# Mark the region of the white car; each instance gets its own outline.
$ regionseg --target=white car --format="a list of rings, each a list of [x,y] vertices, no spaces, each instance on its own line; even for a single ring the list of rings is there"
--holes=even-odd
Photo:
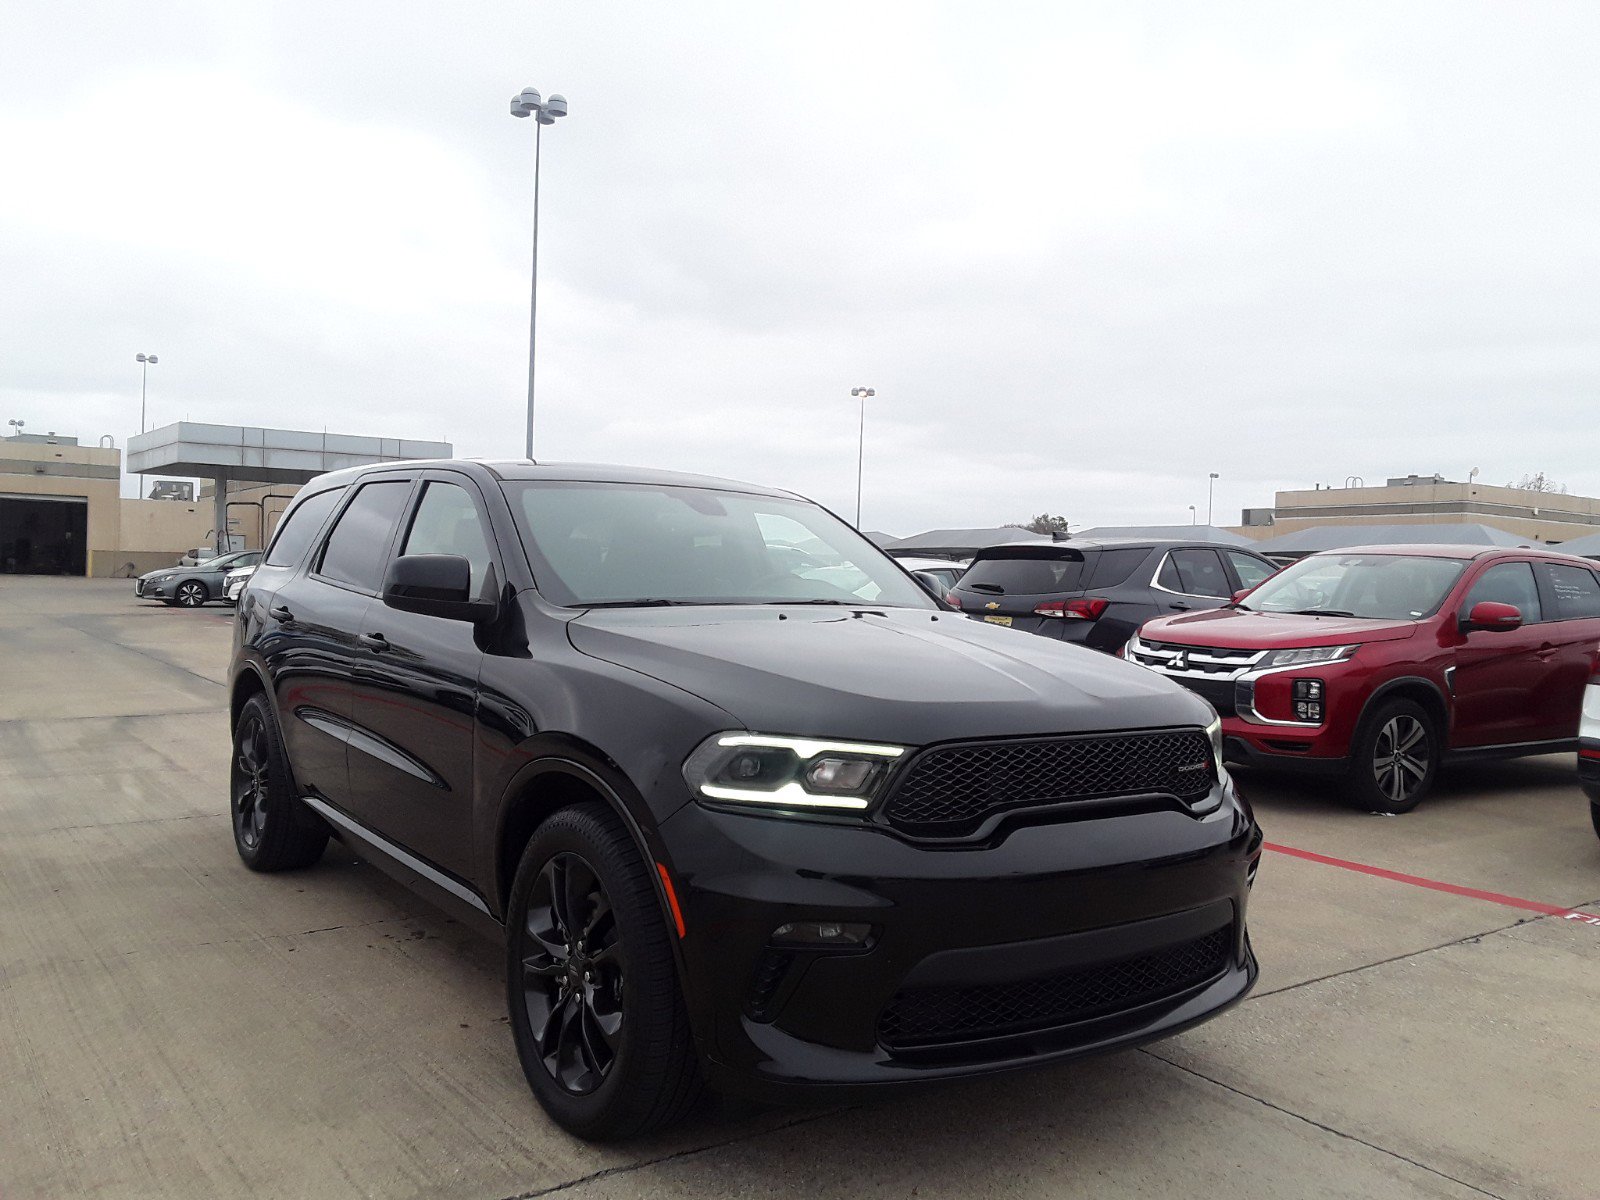
[[[936,585],[936,594],[942,598],[955,584],[970,565],[970,560],[957,560],[909,556],[893,556],[902,567],[918,577],[926,584]]]
[[[248,581],[257,568],[252,565],[231,570],[224,576],[223,585],[223,591],[224,599],[229,603],[236,604]]]

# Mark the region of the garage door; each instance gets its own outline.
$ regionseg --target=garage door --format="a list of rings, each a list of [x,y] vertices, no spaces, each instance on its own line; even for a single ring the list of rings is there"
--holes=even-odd
[[[82,497],[32,496],[0,493],[0,573],[18,574],[85,575],[86,571],[87,499]]]

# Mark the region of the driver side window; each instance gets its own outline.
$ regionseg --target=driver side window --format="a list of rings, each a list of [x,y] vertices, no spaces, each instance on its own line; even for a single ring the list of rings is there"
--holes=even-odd
[[[401,551],[402,554],[447,554],[465,557],[472,566],[471,587],[473,596],[480,595],[492,557],[489,540],[482,518],[471,495],[460,485],[430,479],[427,483]]]
[[[1524,625],[1542,621],[1541,606],[1532,566],[1525,562],[1510,562],[1492,566],[1479,577],[1472,586],[1462,606],[1462,615],[1468,614],[1477,603],[1492,602],[1512,605],[1520,611]]]

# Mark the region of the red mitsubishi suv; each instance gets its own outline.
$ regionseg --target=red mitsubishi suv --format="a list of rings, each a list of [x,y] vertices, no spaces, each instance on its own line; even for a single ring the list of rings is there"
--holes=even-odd
[[[1575,749],[1585,686],[1600,654],[1600,574],[1589,560],[1542,551],[1461,546],[1396,546],[1320,553],[1291,565],[1220,610],[1150,620],[1128,644],[1123,656],[1184,684],[1210,701],[1222,717],[1225,759],[1236,762],[1347,776],[1353,802],[1374,812],[1409,812],[1427,794],[1442,760],[1525,755]]]

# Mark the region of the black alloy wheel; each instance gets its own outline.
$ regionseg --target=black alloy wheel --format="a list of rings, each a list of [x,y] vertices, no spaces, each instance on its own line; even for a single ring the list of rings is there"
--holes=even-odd
[[[601,801],[559,809],[539,826],[522,854],[507,907],[507,995],[513,1037],[529,1088],[550,1116],[571,1133],[594,1141],[634,1137],[670,1123],[688,1111],[702,1090],[697,1060],[678,977],[672,937],[653,874],[618,817]]]
[[[235,729],[230,777],[230,805],[235,844],[241,859],[254,871],[269,872],[309,865],[322,856],[329,834],[326,826],[295,797],[275,720],[265,697],[258,694],[245,703]]]
[[[209,598],[208,590],[204,584],[194,580],[189,580],[180,584],[175,593],[175,599],[178,604],[187,607],[198,607],[206,603]]]
[[[1421,706],[1406,700],[1395,700],[1381,704],[1364,719],[1353,746],[1351,782],[1355,804],[1371,812],[1398,814],[1414,809],[1430,790],[1437,772],[1439,749],[1432,719]]]
[[[593,1092],[614,1066],[622,1035],[624,978],[618,948],[616,917],[610,901],[592,866],[576,853],[560,853],[545,863],[535,882],[524,922],[526,937],[522,969],[525,1004],[545,1068],[567,1090],[579,1096]]]

